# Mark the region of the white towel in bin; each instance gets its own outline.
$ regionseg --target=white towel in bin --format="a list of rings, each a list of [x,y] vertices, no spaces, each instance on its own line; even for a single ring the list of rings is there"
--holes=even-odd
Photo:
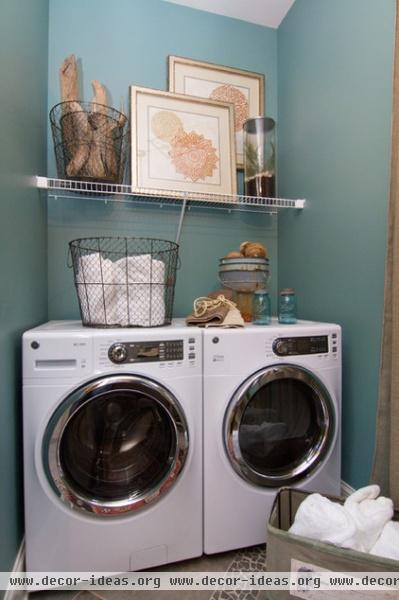
[[[382,496],[379,497],[380,489],[378,485],[369,485],[356,491],[349,496],[344,503],[344,507],[354,520],[356,527],[355,541],[351,547],[354,549],[365,552],[369,552],[376,542],[380,535],[386,523],[392,519],[394,510],[392,500]]]
[[[389,521],[384,527],[380,536],[374,546],[371,549],[369,553],[399,561],[399,522],[395,521]]]
[[[165,318],[165,266],[162,261],[154,259],[148,254],[122,258],[115,262],[105,258],[99,253],[91,253],[80,258],[79,267],[76,279],[79,298],[84,321],[94,324],[100,324],[126,326],[150,326],[163,325]]]
[[[293,534],[311,538],[345,547],[351,547],[356,533],[356,527],[354,521],[342,505],[331,501],[327,498],[317,493],[308,496],[300,505],[297,511],[293,525],[290,527],[289,532]]]
[[[396,558],[399,558],[399,525],[390,521],[393,515],[393,503],[391,499],[383,497],[378,497],[381,489],[376,485],[370,485],[356,491],[348,497],[343,505],[333,502],[317,493],[309,496],[301,503],[296,514],[294,522],[289,531],[294,534],[333,543],[339,546],[363,552],[369,552],[389,556],[383,552],[389,552],[393,558],[392,549],[395,540],[398,547]]]
[[[93,253],[87,255],[81,256],[79,260],[79,266],[76,278],[77,287],[79,299],[84,321],[94,324],[113,324],[115,316],[115,302],[114,275],[114,264],[111,260],[103,258],[100,253]]]
[[[151,255],[148,254],[144,255],[138,255],[120,259],[115,263],[120,269],[117,276],[118,280],[117,283],[126,283],[128,278],[129,283],[143,283],[147,284],[152,283],[158,283],[163,284],[165,280],[165,266],[162,261],[151,258]]]
[[[115,279],[118,283],[125,284],[124,289],[122,285],[117,293],[116,307],[118,323],[122,325],[150,326],[163,325],[165,318],[165,303],[164,299],[165,287],[165,266],[162,261],[151,258],[150,254],[122,258],[116,262]]]

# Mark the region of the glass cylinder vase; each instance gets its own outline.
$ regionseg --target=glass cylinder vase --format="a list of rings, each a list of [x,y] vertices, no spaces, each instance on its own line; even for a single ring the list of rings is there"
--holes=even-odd
[[[253,297],[253,323],[257,325],[266,325],[270,324],[271,320],[271,303],[269,294],[266,289],[255,290]]]
[[[295,290],[291,288],[285,288],[280,291],[279,298],[279,313],[278,317],[279,323],[284,324],[293,324],[297,322],[297,306],[296,299]]]
[[[276,197],[275,182],[275,121],[267,117],[255,117],[249,119],[245,122],[243,127],[244,133],[244,192],[246,196]]]

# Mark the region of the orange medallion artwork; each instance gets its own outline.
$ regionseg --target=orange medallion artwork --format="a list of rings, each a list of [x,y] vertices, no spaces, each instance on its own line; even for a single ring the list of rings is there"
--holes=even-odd
[[[240,90],[233,86],[228,84],[224,84],[215,88],[210,95],[210,99],[233,103],[234,105],[234,121],[235,131],[241,131],[244,123],[248,118],[249,114],[248,102],[245,96]]]
[[[170,141],[171,149],[169,153],[171,160],[175,167],[176,171],[184,176],[185,178],[195,182],[212,176],[219,160],[215,148],[212,144],[211,140],[207,139],[202,135],[195,132],[187,132],[181,131]]]
[[[179,117],[175,113],[168,111],[163,110],[156,113],[152,118],[151,123],[152,129],[157,138],[164,141],[170,142],[171,139],[181,131],[183,131],[183,125]]]

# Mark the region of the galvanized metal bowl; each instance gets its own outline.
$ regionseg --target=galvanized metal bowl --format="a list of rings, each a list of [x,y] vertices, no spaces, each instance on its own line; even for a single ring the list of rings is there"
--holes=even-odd
[[[269,260],[264,258],[235,258],[221,258],[219,261],[219,279],[223,286],[238,292],[252,292],[266,287],[270,277],[269,264]]]

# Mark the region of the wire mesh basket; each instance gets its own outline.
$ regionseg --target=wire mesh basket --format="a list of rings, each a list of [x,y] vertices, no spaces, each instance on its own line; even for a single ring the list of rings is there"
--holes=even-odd
[[[91,102],[68,101],[57,104],[51,110],[49,116],[51,125],[58,177],[62,179],[67,179],[79,181],[92,181],[119,184],[123,182],[128,150],[128,143],[129,125],[127,117],[122,113],[108,106]]]
[[[146,238],[112,237],[78,239],[71,241],[69,246],[80,310],[82,321],[85,326],[96,327],[155,327],[170,324],[172,319],[174,295],[179,248],[177,244],[166,240]]]

